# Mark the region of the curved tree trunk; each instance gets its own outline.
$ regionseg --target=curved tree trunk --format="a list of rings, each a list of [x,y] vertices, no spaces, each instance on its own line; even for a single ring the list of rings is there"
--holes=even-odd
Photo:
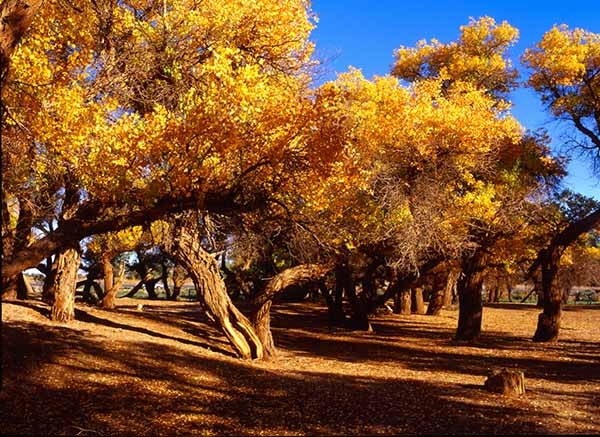
[[[200,300],[210,317],[214,319],[215,323],[224,333],[231,343],[236,354],[242,358],[263,358],[262,344],[251,323],[232,303],[226,291],[225,285],[220,273],[219,267],[215,259],[201,247],[197,221],[192,214],[186,214],[185,217],[178,217],[170,227],[170,234],[165,243],[165,250],[180,264],[188,271],[196,288]]]
[[[560,259],[565,249],[570,245],[581,235],[600,223],[600,208],[578,220],[553,237],[549,245],[538,253],[536,260],[529,269],[529,276],[532,276],[539,266],[541,270],[541,290],[543,298],[543,312],[539,315],[537,328],[533,338],[534,341],[544,342],[557,340],[560,328],[562,296],[557,282],[557,276]]]
[[[459,300],[459,316],[458,325],[455,337],[456,340],[467,341],[473,340],[480,336],[481,332],[482,312],[483,311],[482,298],[483,271],[485,266],[483,256],[477,252],[472,256],[462,261],[462,276],[459,277],[457,284],[457,289]]]
[[[317,281],[332,269],[332,266],[328,264],[306,264],[289,268],[278,274],[269,281],[263,291],[253,299],[252,304],[254,308],[252,314],[251,319],[263,346],[263,353],[265,358],[276,355],[276,350],[270,327],[270,310],[273,299],[287,288],[291,286],[298,286]]]
[[[68,322],[74,319],[74,303],[78,269],[80,264],[81,252],[79,247],[73,247],[65,250],[57,255],[54,269],[55,273],[52,279],[51,289],[53,290],[54,300],[51,311],[51,319],[55,321],[64,322]]]

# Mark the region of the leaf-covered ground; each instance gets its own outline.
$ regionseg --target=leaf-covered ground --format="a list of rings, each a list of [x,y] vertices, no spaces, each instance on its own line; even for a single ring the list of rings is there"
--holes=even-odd
[[[77,322],[67,325],[50,322],[46,316],[49,308],[39,301],[2,303],[2,377],[0,431],[5,434],[54,435],[295,435],[410,434],[599,434],[600,426],[600,308],[583,306],[565,309],[561,341],[548,346],[531,342],[539,310],[522,305],[485,307],[483,319],[484,336],[476,345],[457,345],[451,341],[458,311],[445,311],[438,317],[384,314],[373,318],[373,333],[350,332],[328,327],[325,307],[319,304],[277,304],[273,311],[273,330],[280,354],[270,362],[246,362],[233,358],[225,338],[208,324],[197,303],[119,299],[119,309],[110,311],[77,304]],[[483,383],[489,370],[500,366],[524,370],[527,394],[519,399],[484,392]],[[137,303],[144,303],[144,311],[136,311]]]

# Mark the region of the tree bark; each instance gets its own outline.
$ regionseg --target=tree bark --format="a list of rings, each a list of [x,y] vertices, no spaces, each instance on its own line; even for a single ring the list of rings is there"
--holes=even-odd
[[[432,270],[434,268],[444,259],[440,257],[438,258],[434,258],[423,262],[419,267],[419,271],[412,271],[401,275],[395,274],[383,295],[379,295],[369,302],[369,314],[377,308],[385,304],[390,298],[394,297],[399,290],[409,289],[416,280],[421,276]]]
[[[460,269],[456,268],[453,268],[448,275],[444,297],[444,308],[450,308],[454,300],[457,295],[457,285],[458,279],[461,273]]]
[[[97,304],[100,300],[100,296],[102,296],[101,289],[100,285],[97,283],[91,275],[89,275],[84,282],[83,287],[84,285],[83,294],[83,301],[92,304]],[[94,292],[92,295],[92,288]]]
[[[54,300],[51,312],[51,320],[61,322],[68,322],[74,319],[74,308],[75,294],[77,279],[77,272],[80,264],[81,252],[79,247],[71,247],[58,254],[55,263],[55,272],[52,282],[51,287],[54,291]]]
[[[330,323],[334,326],[340,326],[344,324],[345,320],[345,315],[343,310],[342,301],[342,296],[343,290],[337,288],[337,283],[331,291],[324,281],[323,281],[319,283],[319,288],[321,292],[325,299],[328,310],[329,317]]]
[[[561,314],[562,294],[558,285],[557,276],[560,259],[565,249],[581,235],[600,223],[600,210],[599,208],[581,219],[572,223],[562,231],[554,236],[548,246],[540,251],[535,261],[528,271],[531,277],[539,266],[541,273],[541,289],[543,297],[543,312],[539,315],[537,328],[533,338],[534,341],[543,342],[557,341],[559,335]]]
[[[436,316],[441,313],[441,309],[450,307],[452,303],[453,295],[456,289],[457,281],[460,271],[454,268],[448,272],[445,287],[435,291],[432,299],[429,303],[426,314]]]
[[[104,274],[104,296],[100,303],[103,308],[110,309],[114,309],[116,306],[116,296],[123,283],[125,274],[125,266],[124,261],[121,261],[117,278],[114,278],[113,268],[110,255],[105,255],[102,259]]]
[[[118,214],[110,214],[113,205],[107,205],[98,201],[88,201],[78,204],[77,210],[67,218],[62,219],[57,229],[42,238],[35,241],[30,245],[12,253],[9,260],[3,259],[2,268],[2,290],[7,282],[14,281],[20,272],[36,266],[45,258],[71,245],[78,244],[80,240],[88,236],[113,231],[118,231],[133,226],[145,224],[174,213],[201,208],[214,213],[227,215],[238,214],[245,211],[252,211],[264,205],[264,199],[259,196],[241,204],[237,201],[235,189],[224,191],[218,190],[214,191],[192,193],[193,195],[183,199],[177,194],[170,194],[156,200],[151,206],[141,205],[139,209],[130,208],[126,211]]]
[[[411,303],[411,288],[406,288],[398,291],[394,296],[394,313],[398,314],[407,315],[411,314],[412,301]]]
[[[22,273],[18,276],[17,291],[17,298],[23,300],[28,299],[29,296],[34,293],[34,292],[26,276]]]
[[[557,340],[560,332],[560,322],[562,310],[562,294],[557,282],[557,273],[561,255],[559,247],[542,255],[540,264],[541,270],[541,288],[540,293],[543,297],[543,311],[538,317],[538,322],[533,341],[540,342],[548,342]]]
[[[459,319],[455,339],[461,341],[471,341],[479,337],[481,333],[482,311],[483,311],[482,298],[483,271],[485,266],[483,256],[478,250],[473,255],[464,259],[462,263],[462,274],[459,278],[457,284],[457,289],[459,301]]]
[[[353,280],[352,273],[348,265],[348,260],[346,259],[337,262],[335,269],[336,288],[341,289],[345,292],[350,304],[352,311],[351,317],[349,321],[349,328],[359,330],[372,331],[368,316],[369,316],[368,308],[363,296],[357,296],[355,284]]]
[[[235,352],[239,357],[247,359],[254,358],[259,359],[263,357],[263,349],[262,344],[251,323],[233,304],[228,295],[216,260],[201,247],[197,221],[194,214],[186,214],[176,218],[170,227],[170,234],[165,242],[165,250],[180,264],[188,271],[196,288],[200,300],[210,317],[214,319],[215,323],[224,333],[229,340]]]
[[[173,270],[173,292],[171,296],[171,300],[177,300],[181,293],[181,290],[185,281],[187,277],[187,273],[183,267],[179,265],[176,265]]]
[[[272,335],[270,328],[270,310],[273,299],[287,288],[291,286],[301,286],[311,282],[317,281],[331,270],[332,266],[328,264],[305,264],[289,268],[278,274],[269,281],[261,293],[254,297],[251,304],[254,308],[252,312],[251,319],[263,346],[263,356],[266,358],[276,355],[276,350]]]
[[[423,289],[420,287],[416,287],[411,289],[411,313],[416,314],[425,314],[425,307],[423,297]]]
[[[166,300],[171,300],[171,293],[168,282],[168,269],[167,265],[163,262],[161,265],[161,279],[166,296]]]
[[[437,287],[434,290],[430,298],[426,313],[426,315],[437,316],[440,314],[442,309],[444,305],[444,301],[445,293],[446,288]]]

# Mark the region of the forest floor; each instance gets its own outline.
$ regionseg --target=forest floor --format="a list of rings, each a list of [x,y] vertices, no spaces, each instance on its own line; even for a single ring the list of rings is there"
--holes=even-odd
[[[321,435],[412,434],[600,434],[600,306],[568,306],[563,313],[561,339],[552,345],[531,342],[539,310],[525,305],[497,305],[484,307],[482,339],[469,346],[452,342],[458,311],[445,311],[439,316],[381,314],[373,318],[374,332],[353,332],[329,327],[326,309],[321,303],[282,303],[274,305],[272,326],[279,355],[268,362],[236,360],[225,338],[209,324],[197,303],[120,299],[116,310],[105,310],[77,303],[76,321],[68,325],[48,321],[48,307],[37,300],[2,302],[2,376],[0,432],[4,434],[52,435]],[[525,371],[526,394],[521,397],[506,397],[486,392],[482,386],[489,371],[502,366]]]

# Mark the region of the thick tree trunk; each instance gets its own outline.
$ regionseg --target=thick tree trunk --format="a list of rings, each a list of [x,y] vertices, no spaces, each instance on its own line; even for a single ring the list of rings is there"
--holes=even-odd
[[[26,276],[22,273],[18,276],[17,291],[17,299],[28,299],[29,296],[34,293],[34,291],[31,286]]]
[[[153,300],[157,300],[158,298],[157,294],[155,290],[156,284],[162,279],[159,277],[152,279],[148,281],[145,281],[144,284],[149,299]]]
[[[373,311],[377,308],[383,305],[390,299],[396,295],[399,290],[409,289],[419,277],[424,275],[438,265],[443,259],[441,258],[435,258],[423,262],[419,267],[419,271],[413,271],[400,275],[395,273],[383,295],[379,295],[369,302],[369,313]]]
[[[13,300],[17,299],[18,276],[7,280],[3,280],[2,300]]]
[[[543,342],[557,341],[559,335],[561,314],[562,298],[562,294],[557,282],[557,275],[561,252],[557,247],[554,251],[549,251],[542,256],[540,264],[541,270],[541,293],[543,297],[543,307],[544,311],[539,315],[537,328],[532,341]]]
[[[54,305],[55,293],[55,279],[57,271],[56,269],[58,260],[60,253],[55,255],[55,260],[49,266],[47,270],[43,285],[42,294],[42,301],[50,305]],[[48,258],[47,262],[51,262],[51,258]]]
[[[269,281],[263,291],[254,298],[252,302],[254,309],[252,313],[251,319],[263,346],[263,353],[265,358],[276,355],[276,350],[272,335],[270,328],[270,310],[273,299],[287,288],[291,286],[300,286],[317,281],[332,269],[332,266],[328,264],[306,264],[289,268],[278,274]]]
[[[428,306],[427,308],[426,315],[437,316],[440,314],[442,309],[444,305],[444,300],[445,292],[446,288],[441,288],[437,287],[439,288],[435,288],[429,300]]]
[[[55,321],[64,322],[68,322],[74,319],[74,308],[75,294],[77,279],[77,273],[80,263],[81,253],[79,247],[69,248],[58,254],[53,270],[55,270],[51,286],[54,291],[54,300],[51,312],[51,319]]]
[[[406,288],[398,291],[394,296],[394,313],[398,314],[407,315],[411,314],[412,301],[411,303],[411,288]]]
[[[570,245],[581,235],[600,223],[600,208],[582,218],[572,223],[562,231],[555,235],[547,247],[539,251],[536,260],[529,269],[528,276],[532,277],[539,267],[541,271],[541,288],[543,299],[543,312],[539,315],[537,328],[533,338],[534,341],[545,342],[557,340],[560,331],[561,303],[562,296],[557,283],[557,274],[561,256],[565,249]]]
[[[356,295],[356,288],[352,277],[352,273],[346,260],[337,263],[335,270],[336,287],[344,290],[352,308],[352,314],[349,323],[349,327],[352,329],[368,331],[372,331],[368,316],[369,314],[367,304],[364,299]]]
[[[16,280],[13,280],[7,283],[5,288],[2,293],[2,300],[11,300],[18,299],[22,300],[27,299],[29,295],[33,293],[33,289],[32,288],[24,274],[21,272],[16,278]]]
[[[181,293],[181,290],[185,281],[187,277],[187,273],[183,267],[179,265],[176,265],[173,270],[173,292],[171,296],[171,300],[177,300]]]
[[[117,278],[114,278],[113,268],[110,256],[103,257],[104,283],[105,288],[104,289],[105,294],[100,304],[103,308],[110,309],[114,309],[116,305],[117,294],[123,284],[125,273],[125,266],[124,261],[121,262]]]
[[[329,318],[330,322],[333,326],[340,326],[344,325],[345,321],[345,314],[343,310],[342,303],[342,298],[343,290],[336,287],[331,291],[323,281],[319,285],[320,290],[325,299],[328,309]]]
[[[97,304],[100,300],[101,293],[98,291],[101,290],[100,285],[96,282],[92,276],[88,275],[88,276],[84,283],[83,296],[83,301],[92,304]]]
[[[420,287],[416,287],[411,289],[411,313],[416,314],[425,314],[425,307],[423,297],[423,289]]]
[[[192,214],[186,214],[186,217],[179,217],[171,227],[171,232],[165,244],[165,248],[177,262],[183,266],[191,276],[202,304],[217,325],[224,333],[231,343],[236,354],[242,358],[263,358],[262,344],[251,323],[233,304],[228,295],[216,260],[201,247],[197,221]]]
[[[496,284],[494,286],[489,289],[487,296],[487,303],[497,303],[499,300],[499,286],[500,285]]]
[[[482,303],[482,291],[484,263],[483,256],[477,251],[474,255],[463,260],[462,265],[462,274],[459,278],[457,284],[457,289],[459,301],[459,319],[455,339],[462,341],[470,341],[479,337],[481,333],[481,327],[483,306]]]
[[[435,291],[429,303],[426,314],[436,316],[441,313],[441,309],[448,308],[452,305],[453,294],[455,293],[458,277],[461,272],[457,269],[451,269],[448,273],[445,286]]]

